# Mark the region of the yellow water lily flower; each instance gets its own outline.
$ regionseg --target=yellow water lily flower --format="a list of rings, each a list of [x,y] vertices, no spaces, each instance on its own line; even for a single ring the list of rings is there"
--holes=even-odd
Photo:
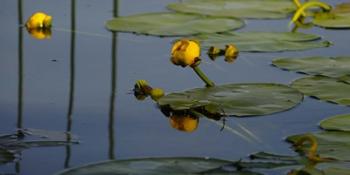
[[[226,45],[225,54],[225,61],[229,62],[233,62],[237,57],[239,53],[239,52],[236,46],[232,44],[228,44],[230,45]]]
[[[195,41],[193,40],[183,39],[174,43],[174,44],[171,51],[171,61],[176,65],[181,65],[182,67],[191,66],[195,64],[199,60],[200,52],[200,48],[199,44]]]
[[[164,90],[160,88],[154,88],[150,91],[150,95],[152,99],[156,101],[162,97],[164,96]]]
[[[33,37],[36,39],[41,40],[46,39],[50,39],[51,37],[51,29],[49,28],[45,29],[47,28],[33,28],[31,29],[27,28],[28,33]]]
[[[26,27],[29,29],[42,28],[50,28],[52,23],[52,17],[43,12],[36,12],[28,19],[26,23]]]
[[[193,117],[189,115],[182,116],[180,115],[173,115],[169,117],[170,121],[170,125],[174,128],[181,131],[188,132],[192,132],[197,129],[199,121],[198,117]]]

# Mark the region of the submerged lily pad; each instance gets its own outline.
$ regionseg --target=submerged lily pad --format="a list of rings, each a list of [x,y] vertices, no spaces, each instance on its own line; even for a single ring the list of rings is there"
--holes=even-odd
[[[327,130],[345,131],[350,131],[350,114],[346,114],[342,115],[337,115],[326,119],[321,121],[320,123],[320,127]]]
[[[246,18],[269,19],[286,18],[290,14],[296,9],[295,5],[291,1],[287,0],[214,0],[189,0],[184,2],[178,3],[172,3],[167,6],[170,9],[178,12],[199,14],[220,17],[237,17]]]
[[[15,157],[15,155],[13,153],[8,150],[4,149],[0,147],[0,165],[3,164],[14,161]]]
[[[321,37],[317,35],[301,33],[283,32],[227,32],[220,34],[206,34],[200,35],[195,39],[199,40],[204,47],[209,48],[210,46],[214,46],[220,48],[225,48],[225,45],[233,43],[240,51],[253,52],[269,52],[290,51],[305,50],[315,48],[326,47],[330,46],[330,42],[326,41],[321,41]]]
[[[350,4],[349,2],[347,3],[343,3],[338,5],[328,13],[320,13],[316,14],[313,21],[312,22],[316,25],[321,27],[330,28],[340,29],[345,28],[350,28]]]
[[[161,107],[167,106],[173,110],[194,110],[211,114],[226,115],[241,116],[264,115],[270,114],[287,110],[293,107],[302,101],[303,97],[298,91],[285,85],[268,83],[254,83],[250,84],[231,84],[223,85],[207,88],[199,88],[177,93],[171,93],[159,99],[158,104]]]
[[[309,96],[315,97],[321,100],[326,101],[332,102],[337,104],[346,105],[350,105],[350,84],[344,82],[337,79],[323,76],[309,76],[311,77],[306,77],[298,79],[293,82],[292,83],[292,87]]]
[[[272,64],[280,68],[304,73],[312,75],[322,75],[335,78],[339,78],[343,80],[346,80],[343,78],[350,75],[350,58],[349,56],[337,57],[331,57],[313,56],[315,57],[295,58],[281,58],[273,60]]]
[[[307,135],[311,135],[315,137],[317,139],[318,145],[317,153],[321,156],[320,157],[326,158],[330,158],[343,161],[350,161],[350,133],[348,132],[334,131],[322,131],[324,132],[313,133],[309,133],[297,135],[289,136],[286,140],[294,144],[298,139]],[[301,149],[305,152],[310,149],[310,144],[304,144]]]
[[[175,13],[162,12],[160,13],[150,13],[140,14],[129,16],[118,17],[111,20],[107,21],[106,25],[109,30],[121,32],[133,32],[141,34],[145,34],[161,36],[174,36],[189,35],[203,33],[210,33],[221,32],[240,28],[245,24],[242,20],[234,18],[229,19],[227,18],[214,18],[195,15]]]

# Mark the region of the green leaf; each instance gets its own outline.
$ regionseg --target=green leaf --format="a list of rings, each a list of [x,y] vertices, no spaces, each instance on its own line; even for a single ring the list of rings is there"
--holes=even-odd
[[[109,161],[100,163],[92,164],[80,167],[66,170],[57,175],[96,175],[115,174],[113,175],[122,174],[150,174],[154,175],[175,174],[193,174],[205,171],[216,168],[232,163],[231,161],[222,160],[216,159],[194,158],[145,158],[141,159],[135,159],[123,160]]]
[[[172,3],[167,6],[168,8],[177,12],[190,13],[220,17],[234,17],[247,18],[268,19],[272,19],[285,18],[295,10],[295,6],[292,1],[286,0],[214,0],[189,0],[184,2],[178,3]]]
[[[223,85],[207,88],[199,88],[177,93],[171,93],[159,99],[158,103],[160,107],[168,107],[173,110],[195,110],[206,113],[222,115],[247,116],[258,115],[266,115],[290,109],[302,101],[303,95],[294,89],[282,84],[260,83],[254,83],[250,84],[231,84]]]
[[[335,78],[342,78],[350,75],[350,58],[349,56],[337,57],[331,57],[313,56],[315,57],[295,58],[281,58],[273,60],[273,65],[278,67],[284,69],[300,72],[312,75],[322,75]]]
[[[322,76],[309,76],[311,77],[306,77],[298,79],[293,82],[291,86],[296,89],[298,89],[298,90],[306,95],[314,97],[321,100],[331,102],[342,105],[350,105],[350,84],[344,82],[333,78]]]
[[[197,36],[195,39],[199,40],[204,47],[208,48],[212,46],[224,49],[226,44],[233,44],[237,47],[239,51],[254,52],[269,52],[290,51],[305,50],[314,48],[327,47],[331,44],[327,41],[320,41],[321,37],[317,35],[300,33],[284,32],[228,32],[220,34],[205,34]]]
[[[195,15],[175,13],[162,12],[160,13],[151,13],[139,14],[130,16],[118,17],[111,20],[107,21],[106,25],[109,30],[121,32],[133,32],[141,34],[145,34],[161,36],[173,36],[190,35],[202,33],[210,33],[221,32],[241,28],[244,24],[243,20],[232,18],[233,19],[223,18],[214,18]]]
[[[350,171],[350,169],[349,168],[345,169],[347,168],[340,168],[330,167],[332,168],[328,168],[324,170],[325,175],[348,175]]]
[[[328,28],[341,29],[350,28],[350,4],[348,1],[347,3],[343,3],[338,5],[332,10],[328,13],[320,13],[316,14],[313,21],[312,20],[313,24],[314,24],[321,27]]]
[[[344,115],[339,115],[333,116],[324,120],[323,119],[320,123],[320,127],[326,130],[344,131],[350,131],[350,114],[342,114]]]
[[[295,144],[298,139],[307,135],[311,135],[315,137],[317,139],[318,145],[317,153],[321,156],[319,157],[327,158],[331,158],[342,161],[350,161],[350,133],[348,132],[334,131],[322,131],[324,132],[312,133],[301,134],[299,135],[295,135],[287,137],[287,141],[291,142],[291,143]],[[306,151],[310,148],[310,144],[304,144],[302,147],[303,152],[308,152]]]
[[[15,158],[15,155],[11,152],[10,151],[0,147],[0,165],[3,164],[5,164],[9,162],[13,162]]]

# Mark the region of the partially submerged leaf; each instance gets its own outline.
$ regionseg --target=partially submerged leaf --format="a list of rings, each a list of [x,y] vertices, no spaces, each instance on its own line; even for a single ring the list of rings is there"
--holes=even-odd
[[[321,121],[320,123],[320,127],[326,130],[346,131],[350,131],[350,114],[342,114],[344,115],[339,115],[333,116]]]
[[[325,131],[321,132],[315,133],[310,133],[295,135],[287,137],[287,141],[291,142],[291,143],[295,144],[298,139],[299,141],[299,138],[304,137],[307,135],[311,135],[315,137],[317,139],[318,145],[317,153],[318,153],[320,157],[326,158],[330,158],[342,161],[350,161],[350,133],[348,132],[334,131]],[[307,152],[310,148],[310,144],[304,144],[302,147],[303,152]]]
[[[301,92],[306,95],[311,96],[324,101],[327,101],[342,105],[350,105],[350,84],[344,82],[337,79],[323,76],[308,76],[310,77],[306,77],[298,79],[292,82],[292,87],[299,90]]]
[[[109,30],[121,32],[133,32],[141,34],[145,34],[161,36],[173,36],[190,35],[202,33],[213,33],[226,31],[240,28],[245,24],[242,20],[234,18],[229,19],[227,18],[214,18],[195,15],[175,13],[163,12],[158,13],[150,13],[140,14],[129,16],[118,17],[111,20],[107,21],[106,25]]]
[[[231,84],[223,85],[207,88],[199,88],[181,92],[169,94],[159,99],[158,104],[161,107],[168,107],[173,110],[195,110],[202,113],[207,113],[220,115],[241,116],[266,115],[287,110],[293,107],[302,101],[303,95],[294,89],[282,84],[262,83],[252,83],[250,84]]]
[[[14,161],[15,157],[15,155],[10,151],[6,149],[0,147],[0,165],[3,164]]]
[[[327,13],[320,13],[316,14],[313,21],[312,22],[316,25],[321,27],[330,28],[341,29],[350,28],[350,4],[348,1],[347,3],[343,3],[336,6],[334,9]]]
[[[220,48],[225,48],[225,45],[233,43],[238,49],[239,51],[252,52],[271,52],[288,51],[305,50],[314,48],[327,47],[331,44],[327,41],[321,41],[321,37],[317,35],[301,33],[283,32],[226,32],[219,34],[203,34],[196,37],[197,40],[201,41],[201,44],[208,49],[212,46]]]
[[[167,6],[170,9],[178,12],[199,14],[212,16],[219,17],[238,17],[245,18],[268,19],[272,19],[285,18],[295,10],[295,6],[292,1],[284,0],[214,0],[216,1],[208,0],[188,0],[188,1],[177,3],[172,3]]]
[[[335,78],[339,78],[341,79],[345,77],[350,75],[350,57],[348,56],[333,57],[313,56],[314,57],[294,58],[281,58],[273,60],[272,64],[280,68],[304,73],[312,75],[322,75]]]

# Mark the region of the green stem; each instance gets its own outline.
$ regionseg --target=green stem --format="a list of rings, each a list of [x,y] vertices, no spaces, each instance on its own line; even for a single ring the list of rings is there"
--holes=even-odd
[[[206,87],[214,87],[215,85],[201,70],[199,67],[200,66],[194,66],[192,67],[193,69],[196,73],[201,79],[203,81],[206,83]]]

